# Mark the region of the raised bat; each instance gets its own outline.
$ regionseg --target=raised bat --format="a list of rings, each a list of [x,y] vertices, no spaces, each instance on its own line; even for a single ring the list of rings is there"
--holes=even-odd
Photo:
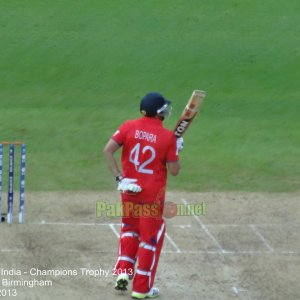
[[[177,138],[182,137],[185,132],[195,117],[197,113],[201,108],[204,98],[206,95],[205,91],[199,90],[194,90],[188,102],[179,119],[174,129],[174,133]]]

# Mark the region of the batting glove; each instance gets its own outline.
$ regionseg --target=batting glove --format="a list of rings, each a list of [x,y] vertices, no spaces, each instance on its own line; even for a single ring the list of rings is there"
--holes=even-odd
[[[179,139],[178,137],[176,141],[177,145],[177,152],[179,153],[184,147],[184,141],[183,137],[179,137]]]
[[[122,192],[128,192],[128,191],[132,192],[137,193],[142,191],[142,189],[137,183],[136,185],[137,179],[127,178],[120,178],[119,182],[118,180],[118,185],[117,190],[118,190]]]

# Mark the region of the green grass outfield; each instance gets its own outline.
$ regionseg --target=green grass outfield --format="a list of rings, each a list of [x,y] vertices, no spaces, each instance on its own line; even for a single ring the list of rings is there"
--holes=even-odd
[[[138,108],[140,99],[146,92],[154,90],[161,92],[173,101],[173,115],[165,124],[171,129],[193,89],[205,89],[208,94],[203,110],[185,136],[185,148],[181,155],[182,167],[180,177],[170,179],[170,188],[193,191],[238,190],[253,191],[299,191],[300,173],[300,91],[299,87],[300,69],[300,26],[299,20],[300,2],[296,0],[261,1],[255,0],[201,0],[186,1],[180,0],[157,1],[143,0],[88,0],[84,1],[74,0],[12,0],[0,2],[0,140],[24,140],[28,147],[27,190],[91,190],[114,189],[114,179],[109,175],[102,157],[102,148],[116,128],[125,120],[139,116]]]

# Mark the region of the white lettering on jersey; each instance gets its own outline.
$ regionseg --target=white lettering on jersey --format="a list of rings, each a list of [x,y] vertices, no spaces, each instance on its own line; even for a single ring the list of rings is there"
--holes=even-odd
[[[145,140],[152,143],[156,143],[157,136],[155,134],[144,131],[138,130],[136,130],[135,135],[135,139],[144,140]]]

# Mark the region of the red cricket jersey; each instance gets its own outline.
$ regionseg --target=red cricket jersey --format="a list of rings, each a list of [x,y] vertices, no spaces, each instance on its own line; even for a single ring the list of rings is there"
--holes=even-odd
[[[166,163],[179,161],[176,144],[176,139],[173,132],[163,127],[163,123],[160,119],[147,117],[143,117],[135,120],[129,120],[122,124],[112,137],[118,144],[122,146],[122,155],[121,157],[123,177],[139,179],[137,183],[142,187],[142,192],[132,195],[123,193],[121,199],[140,202],[152,202],[164,200],[166,187],[167,173]]]

